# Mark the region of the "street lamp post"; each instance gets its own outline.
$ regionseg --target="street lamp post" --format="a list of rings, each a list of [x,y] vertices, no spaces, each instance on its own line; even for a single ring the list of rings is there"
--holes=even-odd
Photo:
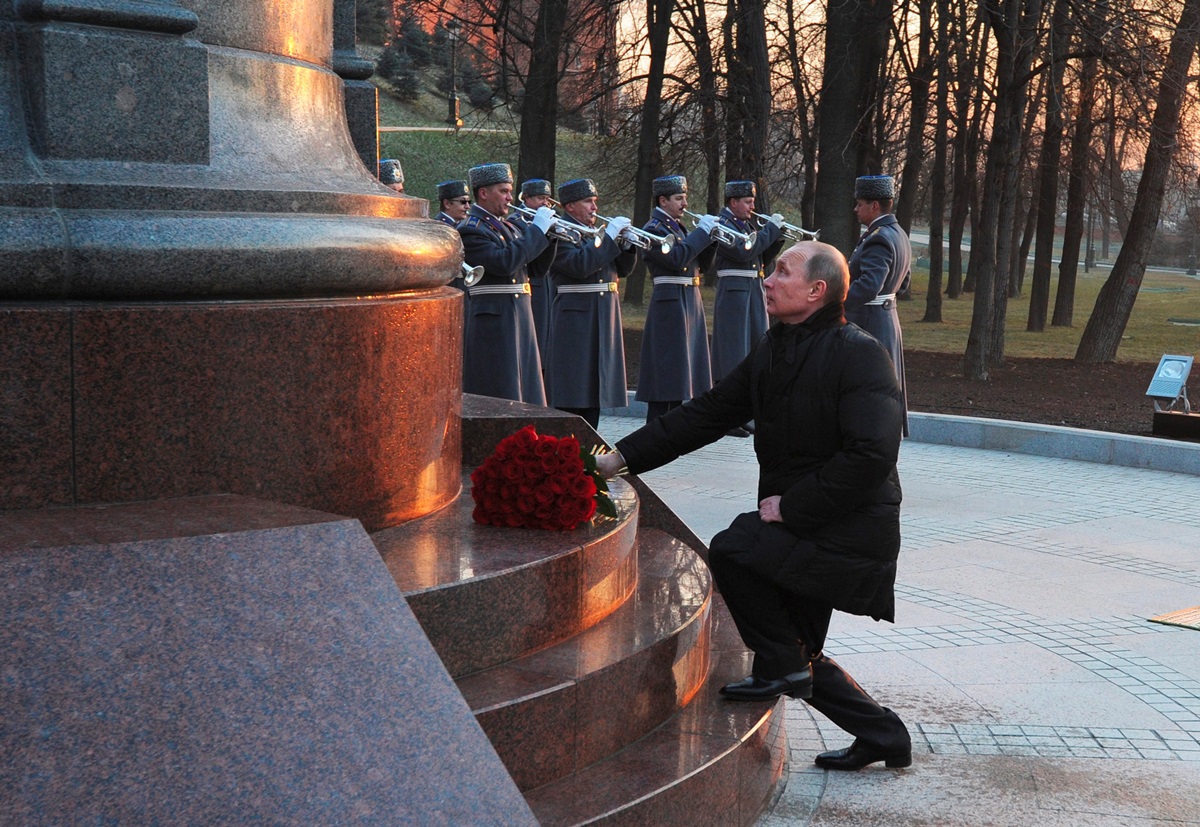
[[[1197,223],[1197,211],[1200,210],[1200,196],[1192,198],[1190,211],[1191,237],[1190,251],[1188,261],[1187,275],[1197,275],[1197,235],[1200,230]]]
[[[1087,239],[1087,244],[1085,256],[1084,269],[1085,274],[1094,266],[1094,249],[1093,242],[1094,220],[1094,210],[1089,209],[1088,214]]]
[[[457,50],[456,46],[461,25],[457,20],[452,19],[445,24],[448,41],[450,45],[450,75],[451,87],[448,99],[448,114],[447,123],[457,131],[463,124],[460,115],[460,108],[456,84],[456,64]]]

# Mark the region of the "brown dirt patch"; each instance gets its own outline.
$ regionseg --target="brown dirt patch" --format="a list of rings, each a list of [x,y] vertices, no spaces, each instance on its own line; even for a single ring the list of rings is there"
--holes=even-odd
[[[1153,402],[1144,395],[1156,364],[1128,363],[1084,365],[1065,359],[1008,359],[1003,365],[991,371],[987,382],[969,381],[963,377],[962,355],[906,350],[905,355],[909,409],[914,411],[994,418],[1146,436],[1152,436]],[[627,367],[631,387],[636,383],[642,331],[625,330]]]

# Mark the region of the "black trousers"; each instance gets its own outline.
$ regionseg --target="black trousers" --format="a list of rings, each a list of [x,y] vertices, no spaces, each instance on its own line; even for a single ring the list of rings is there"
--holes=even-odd
[[[598,427],[600,415],[600,408],[575,408],[559,407],[558,410],[577,415],[584,419],[594,430],[598,431]]]
[[[648,409],[646,423],[648,424],[657,418],[665,414],[671,410],[682,405],[682,401],[669,401],[665,402],[647,402]]]
[[[813,674],[813,696],[807,702],[838,726],[863,742],[891,752],[910,748],[911,740],[905,725],[896,713],[880,705],[847,673],[835,662],[822,653],[833,611],[831,607],[782,589],[767,577],[753,571],[743,564],[746,552],[712,549],[709,562],[717,587],[722,595],[744,642],[754,654],[753,674],[768,681],[803,670],[810,662]]]

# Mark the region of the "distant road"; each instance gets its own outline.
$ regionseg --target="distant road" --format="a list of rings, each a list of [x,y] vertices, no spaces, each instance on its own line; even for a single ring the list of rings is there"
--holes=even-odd
[[[512,134],[512,130],[485,128],[463,128],[455,131],[448,126],[381,126],[377,128],[379,132],[447,132],[456,131],[463,132],[508,133]]]

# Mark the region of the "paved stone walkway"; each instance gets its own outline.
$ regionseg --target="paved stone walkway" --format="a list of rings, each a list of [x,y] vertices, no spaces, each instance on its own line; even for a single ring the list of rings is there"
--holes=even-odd
[[[849,737],[801,702],[788,700],[785,712],[791,752],[788,783],[762,827],[789,825],[1200,825],[1200,632],[1152,623],[1147,618],[1200,604],[1200,451],[1196,452],[1195,475],[911,441],[903,445],[899,471],[905,494],[896,625],[836,614],[826,650],[883,703],[895,709],[909,725],[914,740],[914,766],[902,772],[874,768],[860,773],[828,773],[811,765],[813,753],[849,744]],[[706,542],[740,512],[753,510],[757,468],[751,440],[728,438],[643,477]],[[599,430],[612,442],[641,423],[638,419],[605,416]]]

